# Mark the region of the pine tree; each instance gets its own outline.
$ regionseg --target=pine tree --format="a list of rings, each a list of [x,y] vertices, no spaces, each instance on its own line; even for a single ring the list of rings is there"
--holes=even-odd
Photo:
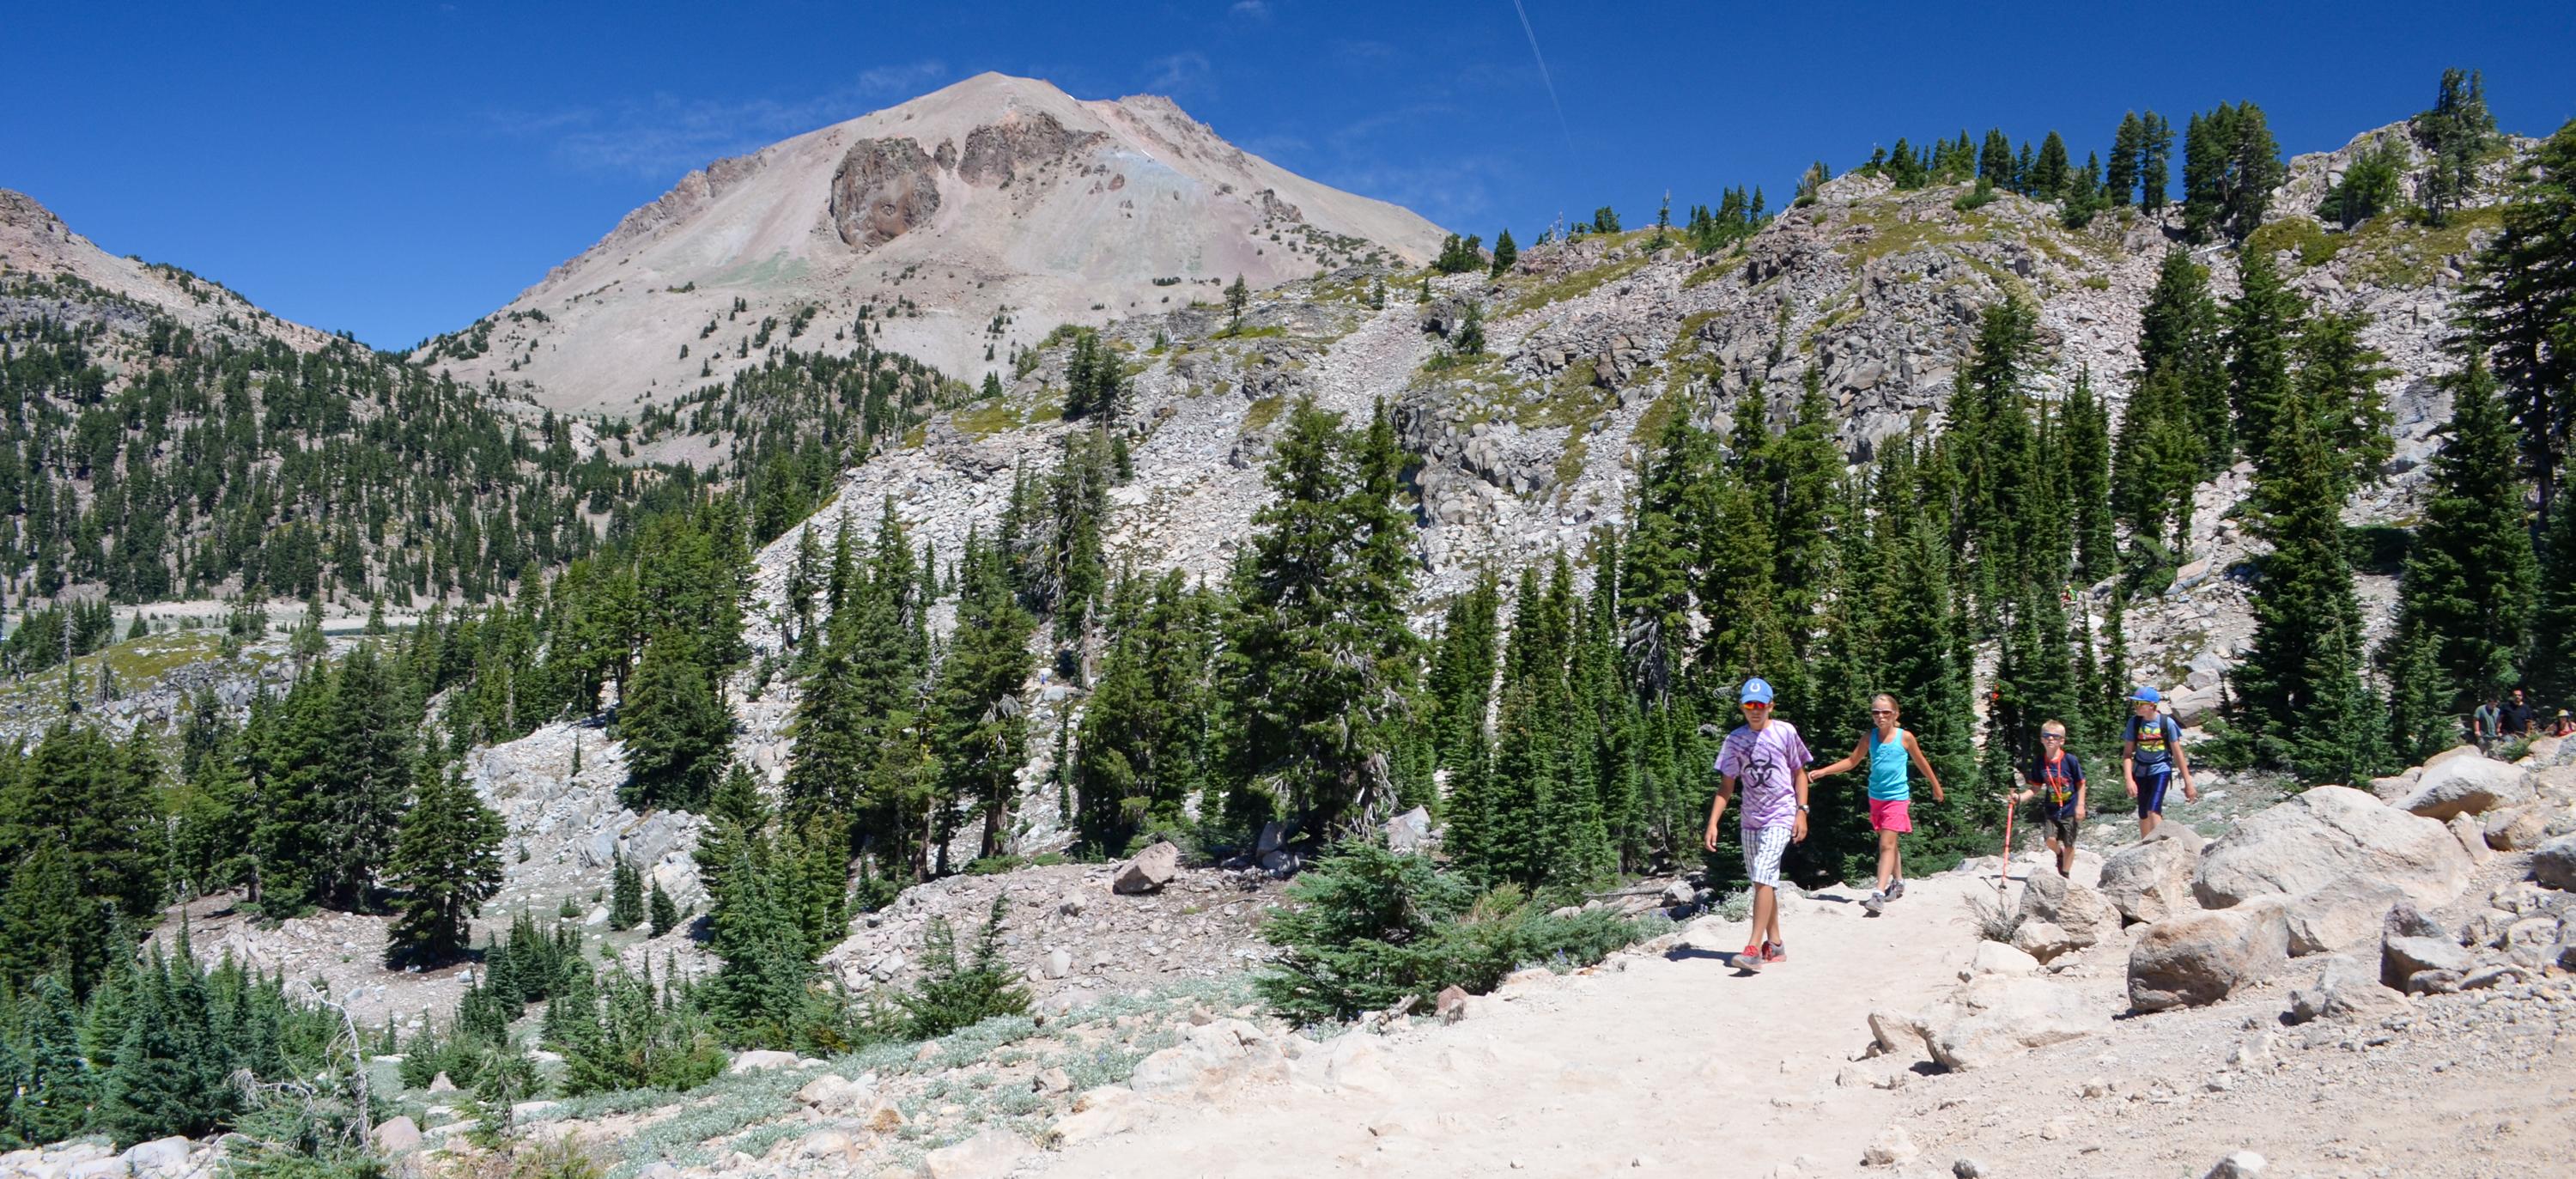
[[[648,643],[617,721],[618,736],[626,746],[628,775],[620,798],[628,806],[693,808],[703,803],[727,761],[733,718],[699,660],[697,646],[679,632],[664,632]]]
[[[1496,661],[1500,591],[1496,578],[1487,570],[1469,592],[1450,599],[1434,650],[1426,686],[1433,705],[1438,766],[1456,771],[1484,755],[1485,729],[1491,704]]]
[[[2397,373],[2385,365],[2386,355],[2361,343],[2360,334],[2367,321],[2363,312],[2337,313],[2312,313],[2302,325],[2293,351],[2300,366],[2296,382],[2299,398],[2316,417],[2316,427],[2338,457],[2338,486],[2343,496],[2377,482],[2393,455],[2392,416],[2378,385]]]
[[[2417,186],[2429,223],[2446,225],[2452,212],[2461,206],[2475,184],[2477,167],[2496,140],[2495,124],[2483,98],[2482,74],[2453,68],[2443,71],[2435,105],[2412,119],[2413,136],[2425,147],[2431,161]]]
[[[943,791],[983,816],[980,856],[1003,855],[1009,831],[1009,806],[1017,791],[1017,770],[1026,759],[1027,722],[1018,696],[1034,667],[1028,644],[1036,622],[1016,601],[997,553],[971,552],[959,603],[958,624],[931,699]]]
[[[711,913],[709,947],[723,962],[707,986],[707,1004],[734,1044],[792,1047],[814,973],[807,939],[781,886],[780,872],[745,850],[724,871],[727,887]]]
[[[2270,440],[2256,459],[2254,532],[2273,547],[2263,559],[2254,599],[2254,645],[2231,677],[2236,713],[2265,763],[2290,768],[2309,781],[2357,781],[2377,771],[2379,727],[2361,708],[2362,621],[2347,556],[2342,521],[2344,468],[2317,427],[2314,410],[2294,394],[2277,404]]]
[[[2540,566],[2541,595],[2532,617],[2533,646],[2525,672],[2525,683],[2540,701],[2576,699],[2576,512],[2560,511],[2551,516]]]
[[[2517,664],[2529,641],[2529,622],[2538,587],[2521,483],[2513,461],[2515,434],[2485,365],[2475,356],[2447,382],[2454,401],[2453,419],[2440,430],[2445,439],[2432,464],[2433,491],[2402,577],[2399,609],[2401,645],[2421,640],[2433,644],[2433,661],[2454,693],[2448,711],[2461,714],[2513,681]]]
[[[2288,435],[2287,423],[2280,421],[2284,407],[2292,400],[2291,353],[2295,331],[2305,312],[2304,300],[2285,285],[2267,250],[2245,250],[2240,262],[2240,296],[2227,308],[2225,341],[2235,432],[2260,470],[2271,442]]]
[[[2151,215],[2160,214],[2166,205],[2169,165],[2174,135],[2169,124],[2160,114],[2150,111],[2141,120],[2141,145],[2139,157],[2140,207]]]
[[[1403,460],[1382,406],[1363,436],[1353,437],[1311,402],[1300,402],[1275,445],[1268,477],[1274,500],[1259,511],[1236,576],[1237,615],[1228,631],[1226,684],[1236,719],[1229,734],[1238,790],[1226,809],[1236,823],[1257,824],[1281,803],[1310,830],[1361,827],[1395,796],[1385,755],[1410,708],[1417,644],[1403,613],[1412,566],[1410,521],[1394,503]]]
[[[2104,177],[2104,194],[2113,207],[2129,206],[2136,201],[2140,170],[2145,147],[2145,126],[2134,111],[2125,112],[2115,134],[2111,154]]]
[[[503,876],[498,850],[507,827],[456,770],[444,775],[427,773],[403,824],[388,868],[388,883],[400,894],[399,915],[389,933],[388,962],[430,964],[447,962],[461,953],[468,942],[470,921],[499,886]]]
[[[2524,476],[2535,484],[2542,517],[2552,517],[2576,408],[2576,353],[2567,342],[2565,325],[2576,320],[2576,120],[2569,121],[2534,151],[2502,212],[2502,228],[2479,250],[2472,283],[2464,294],[2466,326],[2504,390],[2511,415],[2522,431],[2518,455]]]
[[[1513,267],[1517,259],[1517,247],[1509,231],[1507,227],[1499,232],[1493,248],[1489,276],[1499,278]]]
[[[2107,411],[2093,392],[2088,368],[2079,371],[2063,412],[2064,432],[2062,451],[2066,464],[2066,483],[2077,553],[2077,573],[2084,584],[2091,585],[2116,572],[2117,554],[2110,498],[2110,453]]]
[[[2000,129],[1996,127],[1987,133],[1977,159],[1976,178],[1988,182],[1996,188],[2008,190],[2014,187],[2015,171],[2010,141]]]
[[[1240,333],[1242,325],[1242,319],[1249,304],[1250,292],[1243,276],[1239,273],[1235,280],[1225,289],[1225,301],[1230,317],[1229,332]]]
[[[646,917],[644,892],[641,874],[632,863],[620,855],[613,865],[608,924],[612,930],[623,931],[642,923]]]
[[[2074,176],[2073,166],[2065,143],[2057,131],[2051,129],[2045,137],[2037,155],[2033,174],[2025,178],[2025,184],[2032,196],[2042,200],[2063,200],[2068,196],[2070,183]]]

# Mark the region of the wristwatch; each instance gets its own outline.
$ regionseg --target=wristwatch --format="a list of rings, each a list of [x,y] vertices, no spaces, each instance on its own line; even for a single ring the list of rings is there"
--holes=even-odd
[[[1810,809],[1808,805],[1804,804],[1798,804],[1796,808],[1799,813],[1807,813]]]

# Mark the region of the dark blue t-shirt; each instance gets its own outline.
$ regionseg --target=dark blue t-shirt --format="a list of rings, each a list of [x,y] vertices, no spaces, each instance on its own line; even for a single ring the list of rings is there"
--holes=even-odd
[[[2043,756],[2034,760],[2028,768],[2025,777],[2039,792],[2039,801],[2053,817],[2071,812],[2077,793],[2085,783],[2085,774],[2076,756],[2065,752],[2054,766]]]

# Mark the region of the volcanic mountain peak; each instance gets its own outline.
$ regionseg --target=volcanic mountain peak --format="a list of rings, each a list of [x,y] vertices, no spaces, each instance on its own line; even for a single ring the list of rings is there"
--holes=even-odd
[[[137,324],[156,310],[197,332],[272,337],[306,352],[323,347],[332,337],[318,329],[281,319],[220,284],[175,267],[110,254],[79,233],[31,195],[0,188],[0,276],[35,281],[32,287],[13,282],[0,289],[0,302],[20,306],[0,308],[3,319],[34,310],[60,319],[119,314],[116,307],[130,304],[130,319]],[[82,297],[87,291],[49,289],[51,283],[76,282],[110,297],[104,300]],[[23,306],[38,301],[50,303],[44,307]]]
[[[466,378],[524,383],[541,402],[560,409],[614,412],[661,400],[760,361],[770,347],[849,349],[848,330],[866,307],[876,341],[971,380],[1062,323],[1090,323],[1215,295],[1238,275],[1263,287],[1375,255],[1420,263],[1435,251],[1443,231],[1404,209],[1316,184],[1235,147],[1162,96],[1080,101],[1043,81],[989,74],[696,171],[490,318],[424,346],[420,357]]]

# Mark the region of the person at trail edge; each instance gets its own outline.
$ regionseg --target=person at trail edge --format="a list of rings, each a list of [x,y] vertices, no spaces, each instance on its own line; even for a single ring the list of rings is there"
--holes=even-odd
[[[2497,698],[2490,693],[2472,713],[2472,739],[2482,752],[2491,751],[2498,740],[2501,726],[2501,712]]]
[[[2124,747],[2124,780],[2129,794],[2136,802],[2142,839],[2153,834],[2160,824],[2168,786],[2178,774],[2187,801],[2196,803],[2199,797],[2182,743],[2179,723],[2159,711],[2161,695],[2153,686],[2140,686],[2132,693],[2133,715],[2127,720]]]
[[[2568,710],[2560,709],[2547,731],[2547,735],[2563,738],[2576,734],[2576,717],[2572,717]]]
[[[1755,893],[1749,945],[1730,961],[1739,969],[1757,970],[1767,963],[1786,961],[1786,953],[1778,916],[1781,861],[1789,843],[1803,841],[1808,831],[1809,751],[1793,723],[1772,718],[1773,689],[1757,676],[1746,681],[1738,694],[1746,722],[1726,736],[1715,767],[1723,782],[1711,810],[1703,842],[1708,851],[1716,851],[1720,821],[1741,783],[1745,795],[1739,827],[1746,872]]]
[[[2048,822],[2046,844],[2056,855],[2060,877],[2072,878],[2077,830],[2086,812],[2086,778],[2079,760],[2065,749],[2067,733],[2064,723],[2053,719],[2044,723],[2041,736],[2042,754],[2023,774],[2027,789],[2007,796],[2007,802],[2015,806],[2038,798]]]
[[[1946,801],[1942,784],[1911,732],[1898,727],[1899,707],[1894,696],[1884,693],[1871,697],[1872,729],[1866,731],[1849,756],[1810,772],[1810,782],[1867,764],[1868,819],[1878,838],[1878,865],[1875,888],[1863,907],[1873,917],[1883,912],[1885,903],[1903,896],[1900,837],[1911,830],[1909,764],[1923,772],[1931,786],[1935,803]]]
[[[2533,736],[2535,715],[2534,709],[2526,702],[2524,690],[2518,687],[2512,690],[2510,698],[2500,710],[2498,732],[2507,739]]]

